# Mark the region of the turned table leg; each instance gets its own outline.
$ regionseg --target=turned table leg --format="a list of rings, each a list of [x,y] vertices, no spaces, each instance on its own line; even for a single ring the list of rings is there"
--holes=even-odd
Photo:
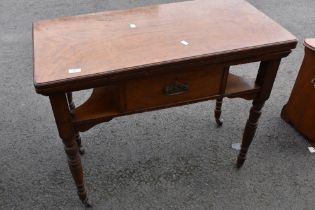
[[[275,59],[277,60],[262,61],[259,68],[256,80],[256,84],[261,85],[261,90],[258,94],[253,101],[253,103],[248,120],[246,124],[245,129],[243,135],[242,143],[240,152],[237,159],[237,167],[240,168],[244,163],[248,149],[255,135],[257,127],[258,121],[261,115],[261,109],[263,108],[265,101],[269,98],[272,88],[281,60],[282,59]]]
[[[216,101],[216,105],[215,109],[214,114],[215,119],[218,126],[218,127],[222,126],[223,122],[221,118],[220,119],[222,111],[221,110],[222,106],[223,98],[218,98]]]
[[[85,151],[82,146],[82,143],[80,135],[78,131],[75,131],[75,138],[79,148],[79,152],[82,156],[85,152]],[[73,99],[72,92],[68,92],[67,94],[67,98],[70,110],[71,110],[75,109],[75,105]]]
[[[238,156],[237,163],[237,167],[240,168],[243,164],[246,159],[246,157],[247,151],[255,135],[256,129],[257,129],[258,121],[261,115],[261,110],[264,104],[264,101],[253,100],[253,105],[250,111],[249,119],[247,121],[243,135],[243,138],[240,152]]]
[[[86,207],[90,207],[90,204],[88,202],[87,195],[84,183],[83,170],[79,153],[78,145],[76,141],[75,134],[71,121],[71,116],[69,108],[67,99],[65,94],[57,94],[49,96],[54,115],[58,130],[60,136],[64,144],[65,151],[67,155],[68,159],[68,164],[77,188],[78,193],[79,197],[82,202]]]

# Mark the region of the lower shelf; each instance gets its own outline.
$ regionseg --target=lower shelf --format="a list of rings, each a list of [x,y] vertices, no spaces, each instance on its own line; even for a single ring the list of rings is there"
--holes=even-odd
[[[78,107],[73,110],[73,120],[75,124],[82,124],[90,122],[98,121],[99,120],[104,121],[109,120],[118,115],[122,113],[121,111],[120,98],[120,88],[116,86],[104,86],[106,87],[95,88],[92,93],[88,100]]]
[[[230,73],[228,76],[227,84],[226,89],[224,96],[229,97],[236,97],[239,95],[254,94],[258,92],[259,92],[260,88],[255,82],[255,79],[251,78],[246,78],[235,75]]]

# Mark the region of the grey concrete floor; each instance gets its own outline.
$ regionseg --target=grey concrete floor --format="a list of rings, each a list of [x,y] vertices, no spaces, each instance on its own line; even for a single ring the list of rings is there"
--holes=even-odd
[[[240,141],[251,103],[240,99],[224,101],[223,109],[224,127],[217,129],[212,114],[214,105],[212,101],[158,111],[117,118],[108,123],[101,124],[81,135],[87,154],[82,158],[90,201],[94,204],[94,209],[260,209],[315,209],[315,178],[314,155],[308,153],[306,140],[280,119],[279,115],[282,107],[287,101],[303,56],[303,47],[302,42],[305,37],[315,37],[315,0],[250,0],[251,3],[288,29],[299,38],[300,42],[297,48],[290,56],[283,60],[270,100],[266,103],[260,122],[256,137],[248,154],[248,159],[240,172],[233,168],[237,154],[230,145]],[[0,0],[0,198],[0,209],[82,209],[66,163],[66,159],[61,142],[58,136],[48,98],[35,94],[32,78],[32,22],[37,20],[106,10],[119,9],[168,2],[173,0],[88,0],[44,0]],[[257,64],[232,67],[239,74],[254,75]],[[87,91],[83,94],[75,93],[75,99],[82,102],[88,95]]]

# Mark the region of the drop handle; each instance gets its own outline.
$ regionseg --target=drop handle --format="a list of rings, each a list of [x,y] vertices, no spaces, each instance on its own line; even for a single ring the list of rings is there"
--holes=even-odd
[[[182,94],[188,91],[189,90],[189,86],[188,84],[182,83],[175,81],[177,82],[175,82],[164,87],[164,92],[165,94],[170,96],[173,95],[177,95]]]
[[[311,83],[315,89],[315,79],[314,77],[311,81]]]

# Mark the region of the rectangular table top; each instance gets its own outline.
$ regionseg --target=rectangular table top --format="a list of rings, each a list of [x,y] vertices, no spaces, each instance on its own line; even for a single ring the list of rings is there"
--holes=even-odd
[[[96,76],[126,71],[136,71],[140,68],[168,63],[204,57],[219,56],[217,55],[227,56],[231,53],[241,53],[253,49],[275,49],[280,45],[291,45],[296,43],[296,38],[289,32],[244,0],[197,0],[177,3],[164,4],[125,10],[103,12],[55,19],[38,21],[33,24],[34,62],[34,79],[35,87],[39,89],[54,84],[76,81]]]

